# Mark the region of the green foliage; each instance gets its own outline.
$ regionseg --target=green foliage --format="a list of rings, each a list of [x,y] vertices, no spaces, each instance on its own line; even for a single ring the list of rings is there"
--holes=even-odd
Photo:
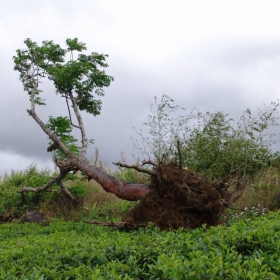
[[[63,143],[75,154],[86,152],[87,141],[81,116],[79,110],[84,111],[95,116],[100,114],[102,103],[98,96],[104,96],[104,87],[108,87],[114,78],[108,75],[103,69],[109,66],[106,62],[107,55],[94,52],[87,54],[81,52],[86,50],[86,45],[75,38],[66,40],[66,47],[65,49],[51,41],[43,41],[41,46],[29,39],[24,40],[26,48],[22,50],[17,50],[16,54],[13,58],[14,62],[14,70],[18,71],[20,75],[20,79],[23,84],[24,90],[28,92],[31,103],[31,111],[35,114],[35,105],[46,105],[41,96],[42,91],[40,85],[43,80],[47,78],[53,82],[57,93],[65,100],[68,111],[69,118],[61,116],[57,118],[50,117],[47,127],[58,136]],[[82,138],[82,151],[76,145],[76,140],[71,134],[72,131],[71,126],[80,129]],[[51,142],[51,146],[47,149],[50,151],[56,150],[62,147]],[[39,124],[49,137],[52,138],[51,133],[45,128],[43,123],[39,122]],[[62,152],[56,151],[54,154],[54,159],[63,158]],[[79,125],[73,124],[71,115],[71,110],[75,115]],[[74,58],[76,52],[80,53]],[[66,58],[70,55],[70,60]],[[72,105],[73,110],[69,106]]]
[[[83,197],[84,199],[87,194],[87,184],[84,182],[80,181],[76,181],[74,185],[69,188],[71,189],[68,189],[72,192],[71,193],[77,197],[82,199]]]
[[[268,166],[269,162],[273,157],[270,147],[271,143],[266,141],[264,135],[258,136],[253,133],[250,128],[250,123],[245,121],[245,116],[241,117],[242,122],[240,121],[235,125],[231,123],[234,121],[222,112],[212,113],[207,112],[206,114],[198,114],[197,118],[198,122],[195,126],[191,128],[187,127],[185,137],[182,143],[181,148],[184,165],[197,172],[202,173],[213,179],[218,179],[227,175],[230,171],[235,169],[244,164],[245,174],[251,175]]]
[[[77,102],[80,110],[84,110],[91,114],[96,115],[100,114],[101,105],[101,101],[94,98],[92,94],[93,90],[98,95],[103,95],[103,87],[108,87],[113,79],[112,77],[107,75],[104,71],[99,69],[99,67],[107,67],[106,59],[107,55],[95,53],[94,52],[89,55],[83,54],[79,54],[76,60],[74,60],[74,51],[80,52],[86,49],[86,44],[80,43],[76,37],[75,39],[66,39],[67,48],[63,49],[52,41],[43,41],[41,46],[29,39],[25,40],[26,49],[16,51],[17,55],[13,57],[15,65],[13,69],[20,72],[20,79],[24,86],[24,90],[29,93],[34,92],[37,98],[35,103],[42,105],[42,100],[39,95],[41,91],[39,87],[40,80],[45,77],[53,81],[57,91],[63,97],[70,98],[70,93],[76,93]],[[65,61],[65,57],[70,51],[70,61]]]
[[[173,100],[164,94],[159,103],[155,98],[155,104],[151,106],[151,113],[148,118],[148,122],[144,124],[150,129],[145,133],[141,131],[137,133],[141,138],[142,146],[137,142],[134,143],[135,147],[147,158],[152,158],[158,163],[176,162],[181,165],[206,176],[212,179],[221,179],[233,170],[243,165],[244,175],[252,175],[267,167],[269,163],[275,159],[275,157],[271,150],[271,146],[274,142],[275,136],[272,129],[278,125],[278,119],[276,115],[279,104],[278,102],[271,102],[270,106],[265,106],[263,110],[258,110],[254,116],[248,108],[237,122],[236,122],[223,112],[205,113],[191,111],[189,114],[180,115],[184,109],[172,104]]]
[[[16,171],[12,170],[11,175],[5,175],[4,179],[0,184],[0,215],[4,218],[10,216],[14,216],[18,214],[22,210],[26,208],[31,208],[39,204],[40,202],[45,201],[50,199],[52,195],[51,193],[45,193],[37,194],[31,193],[25,194],[25,205],[21,205],[21,197],[18,192],[22,186],[37,187],[41,187],[51,179],[54,174],[48,169],[41,170],[41,171],[37,169],[36,165],[31,165],[23,171]]]
[[[72,129],[71,123],[68,117],[59,117],[55,118],[51,116],[50,115],[49,120],[49,121],[46,126],[59,138],[61,142],[69,148],[74,154],[78,155],[79,151],[79,149],[76,144],[77,140],[76,138],[75,138],[71,135]],[[58,158],[62,158],[65,157],[63,153],[59,150],[56,144],[52,141],[50,141],[48,151],[52,150],[53,151],[54,150],[53,156],[54,160]]]
[[[122,232],[104,227],[98,227],[82,223],[52,221],[48,227],[32,224],[5,224],[0,226],[0,279],[169,279],[261,279],[279,279],[280,271],[279,267],[280,251],[280,228],[278,222],[280,216],[279,212],[272,212],[264,216],[253,218],[249,221],[239,220],[229,226],[220,226],[205,230],[205,227],[189,231],[179,230],[175,232],[162,232],[152,226],[132,232]]]

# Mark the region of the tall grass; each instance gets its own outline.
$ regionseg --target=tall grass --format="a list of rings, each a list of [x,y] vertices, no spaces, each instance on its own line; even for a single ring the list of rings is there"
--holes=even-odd
[[[236,202],[236,206],[243,208],[248,207],[252,207],[260,204],[263,207],[272,210],[276,208],[279,208],[280,204],[280,174],[277,168],[271,168],[265,169],[251,177],[248,181],[245,191],[241,198]]]

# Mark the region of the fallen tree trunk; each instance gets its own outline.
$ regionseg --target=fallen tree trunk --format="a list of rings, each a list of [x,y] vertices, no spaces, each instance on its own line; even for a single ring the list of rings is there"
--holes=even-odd
[[[102,169],[95,166],[89,162],[86,158],[82,159],[72,160],[71,164],[74,164],[76,168],[89,177],[93,179],[100,184],[105,191],[112,193],[121,199],[132,201],[136,201],[141,199],[146,196],[149,191],[149,185],[145,184],[131,183],[124,183],[119,179],[112,176],[108,174]]]
[[[99,225],[114,226],[118,228],[123,227],[127,229],[133,229],[146,226],[151,222],[162,229],[167,230],[182,228],[196,228],[206,224],[208,227],[220,224],[220,217],[228,207],[238,199],[245,189],[245,181],[237,180],[235,185],[229,184],[230,176],[219,182],[211,182],[202,178],[197,174],[189,170],[183,169],[173,163],[154,167],[150,189],[136,206],[133,208],[123,217],[122,222],[112,223],[106,223],[86,220],[85,222]],[[235,174],[237,169],[231,175]]]

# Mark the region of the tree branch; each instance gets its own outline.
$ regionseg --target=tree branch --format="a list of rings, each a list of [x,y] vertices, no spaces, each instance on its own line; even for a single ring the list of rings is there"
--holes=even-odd
[[[43,186],[38,188],[30,187],[23,187],[17,192],[21,193],[28,192],[33,192],[37,193],[45,191],[55,192],[57,190],[49,190],[49,189],[54,183],[58,183],[61,189],[66,195],[69,198],[74,202],[77,202],[76,198],[71,194],[62,181],[71,169],[69,168],[62,167],[60,170],[60,174],[55,178],[53,178],[47,183]]]
[[[141,166],[148,165],[157,166],[159,165],[155,162],[149,159],[150,160],[143,160]]]
[[[81,132],[82,141],[82,146],[80,152],[79,157],[84,158],[87,150],[87,141],[86,134],[82,118],[78,108],[77,103],[71,91],[70,90],[69,94],[72,104],[75,114],[79,124],[79,128]]]
[[[224,183],[228,181],[232,175],[236,174],[237,172],[241,170],[242,166],[243,168],[245,164],[244,163],[240,165],[240,166],[233,170],[222,179],[223,184]]]
[[[76,199],[70,192],[66,187],[63,182],[61,178],[59,178],[58,181],[58,183],[62,191],[63,192],[67,195],[66,196],[72,200],[72,202],[75,202],[76,204],[77,200]]]
[[[79,129],[81,128],[77,125],[73,124],[71,116],[70,107],[69,108],[68,97],[67,96],[63,96],[65,97],[68,110],[69,118],[72,126]]]
[[[117,229],[124,228],[131,230],[142,227],[146,227],[146,224],[140,224],[136,225],[132,223],[124,222],[105,222],[94,220],[84,220],[85,223],[87,223],[102,226],[116,227]]]
[[[232,210],[242,211],[246,211],[245,208],[236,208],[229,205],[226,206],[226,207]]]
[[[118,166],[127,168],[132,169],[134,169],[142,173],[144,173],[154,176],[152,175],[156,175],[153,171],[142,168],[136,165],[128,165],[120,162],[114,163],[113,161],[113,164]]]
[[[112,193],[121,199],[133,201],[136,201],[145,197],[150,190],[149,185],[145,184],[123,183],[121,180],[110,175],[100,168],[97,167],[92,164],[86,159],[79,159],[71,161],[75,166],[85,174],[96,181],[102,186],[105,191]]]
[[[58,146],[64,153],[66,155],[71,158],[76,158],[76,156],[69,148],[65,146],[55,134],[46,126],[33,110],[27,110],[27,111],[32,118],[36,121],[44,132],[51,138],[53,142],[55,142]]]
[[[179,159],[179,166],[181,170],[182,168],[182,156],[180,148],[180,142],[181,141],[177,140],[177,147]]]
[[[55,178],[52,178],[49,182],[44,185],[44,186],[37,188],[32,187],[24,186],[18,191],[19,193],[28,192],[34,192],[36,193],[46,191],[53,191],[53,192],[56,190],[48,190],[52,185],[58,181],[61,176],[61,174],[58,174],[60,175]]]

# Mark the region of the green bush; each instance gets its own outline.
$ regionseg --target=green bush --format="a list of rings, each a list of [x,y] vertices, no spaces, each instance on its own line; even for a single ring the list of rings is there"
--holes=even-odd
[[[23,171],[16,171],[12,170],[10,175],[5,175],[0,185],[0,218],[5,219],[12,218],[19,215],[23,210],[31,209],[37,206],[40,202],[50,200],[53,194],[49,192],[39,193],[24,193],[24,201],[22,201],[22,197],[19,192],[19,191],[22,186],[35,187],[41,187],[51,179],[54,174],[51,170],[47,169],[41,170],[41,171],[37,169],[36,165],[31,165]]]
[[[245,110],[239,120],[235,121],[226,114],[222,112],[208,112],[204,113],[194,110],[187,114],[184,109],[174,104],[174,100],[164,94],[160,100],[155,99],[155,104],[152,104],[147,122],[145,124],[147,129],[136,132],[140,137],[141,141],[134,141],[134,146],[146,160],[150,159],[154,160],[157,164],[168,163],[176,163],[191,170],[199,173],[213,180],[219,180],[227,175],[233,170],[243,165],[243,173],[244,177],[256,174],[264,168],[267,168],[272,161],[276,162],[274,154],[271,149],[272,145],[277,137],[272,129],[278,125],[278,119],[276,115],[279,105],[277,102],[271,102],[269,106],[265,106],[262,110],[258,109],[256,113],[252,114],[250,109]]]
[[[87,187],[87,183],[85,182],[79,181],[78,180],[74,181],[74,184],[70,184],[73,186],[69,187],[69,191],[77,198],[81,200],[83,200],[86,196],[88,192]]]
[[[233,170],[244,164],[243,171],[245,175],[253,175],[268,167],[269,163],[273,159],[273,154],[270,149],[269,143],[265,142],[264,137],[252,135],[247,123],[237,124],[237,126],[231,123],[232,121],[228,116],[221,112],[201,114],[198,117],[198,125],[193,128],[188,128],[186,136],[182,143],[182,154],[183,164],[192,170],[216,180],[223,178]]]
[[[18,188],[14,186],[7,187],[2,181],[0,184],[0,221],[3,220],[8,219],[16,214],[18,205],[20,201],[20,194],[16,191],[18,191]]]

